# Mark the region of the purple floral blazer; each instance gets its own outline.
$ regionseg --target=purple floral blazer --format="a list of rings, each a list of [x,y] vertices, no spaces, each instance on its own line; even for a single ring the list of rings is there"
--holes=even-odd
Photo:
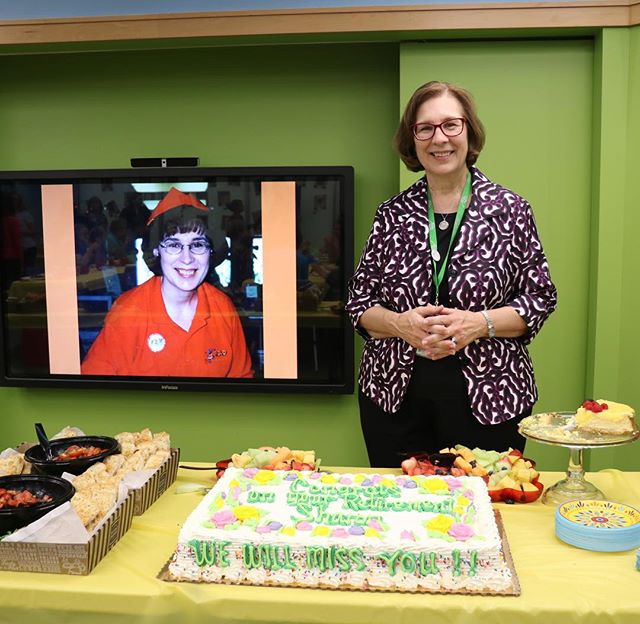
[[[532,407],[538,397],[532,365],[526,346],[535,336],[556,306],[556,289],[550,278],[547,261],[539,239],[530,205],[515,193],[489,180],[476,168],[472,167],[472,197],[449,260],[448,281],[452,308],[476,311],[511,305],[523,319],[529,329],[523,337],[479,339],[458,352],[474,415],[482,424],[496,424],[517,416]],[[424,177],[407,189],[379,206],[370,234],[356,270],[349,283],[349,297],[346,309],[355,328],[365,339],[358,383],[365,395],[387,412],[396,412],[400,407],[412,373],[416,350],[400,338],[373,339],[358,324],[361,314],[378,304],[397,313],[428,304],[433,286],[432,263],[428,236],[427,185]]]

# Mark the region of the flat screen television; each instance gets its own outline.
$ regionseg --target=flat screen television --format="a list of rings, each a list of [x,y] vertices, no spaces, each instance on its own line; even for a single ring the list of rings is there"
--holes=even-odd
[[[344,309],[347,282],[353,267],[353,168],[337,167],[173,168],[105,170],[1,172],[0,345],[0,383],[7,386],[86,387],[174,390],[353,393],[353,333]]]

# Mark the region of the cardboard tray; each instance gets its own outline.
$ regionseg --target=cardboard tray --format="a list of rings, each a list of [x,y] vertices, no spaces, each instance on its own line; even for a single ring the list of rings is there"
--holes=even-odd
[[[0,570],[77,575],[88,575],[93,569],[113,547],[131,526],[134,509],[134,497],[131,492],[127,497],[115,510],[102,526],[86,544],[31,543],[25,542],[0,542]]]
[[[133,514],[137,516],[143,514],[168,488],[177,479],[177,474],[180,455],[180,448],[172,448],[170,456],[150,478],[142,487],[131,490],[134,502],[133,510]]]

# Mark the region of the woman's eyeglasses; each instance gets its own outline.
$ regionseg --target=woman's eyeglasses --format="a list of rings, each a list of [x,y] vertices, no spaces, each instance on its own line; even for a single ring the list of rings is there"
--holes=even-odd
[[[466,120],[463,118],[451,118],[439,124],[434,124],[422,122],[417,123],[412,126],[413,133],[416,139],[422,141],[431,139],[435,134],[436,130],[440,128],[443,134],[447,137],[454,137],[460,135],[464,129]]]
[[[209,252],[211,246],[205,240],[198,240],[185,244],[170,239],[170,241],[162,242],[158,245],[162,248],[170,255],[179,255],[185,246],[193,254],[198,255],[202,255]]]

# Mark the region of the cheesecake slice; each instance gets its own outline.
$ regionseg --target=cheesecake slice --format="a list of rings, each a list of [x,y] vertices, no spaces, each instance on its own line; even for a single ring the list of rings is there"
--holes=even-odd
[[[600,399],[596,401],[586,401],[577,409],[575,418],[577,431],[610,435],[624,435],[633,433],[636,429],[635,422],[635,411],[628,405]]]

